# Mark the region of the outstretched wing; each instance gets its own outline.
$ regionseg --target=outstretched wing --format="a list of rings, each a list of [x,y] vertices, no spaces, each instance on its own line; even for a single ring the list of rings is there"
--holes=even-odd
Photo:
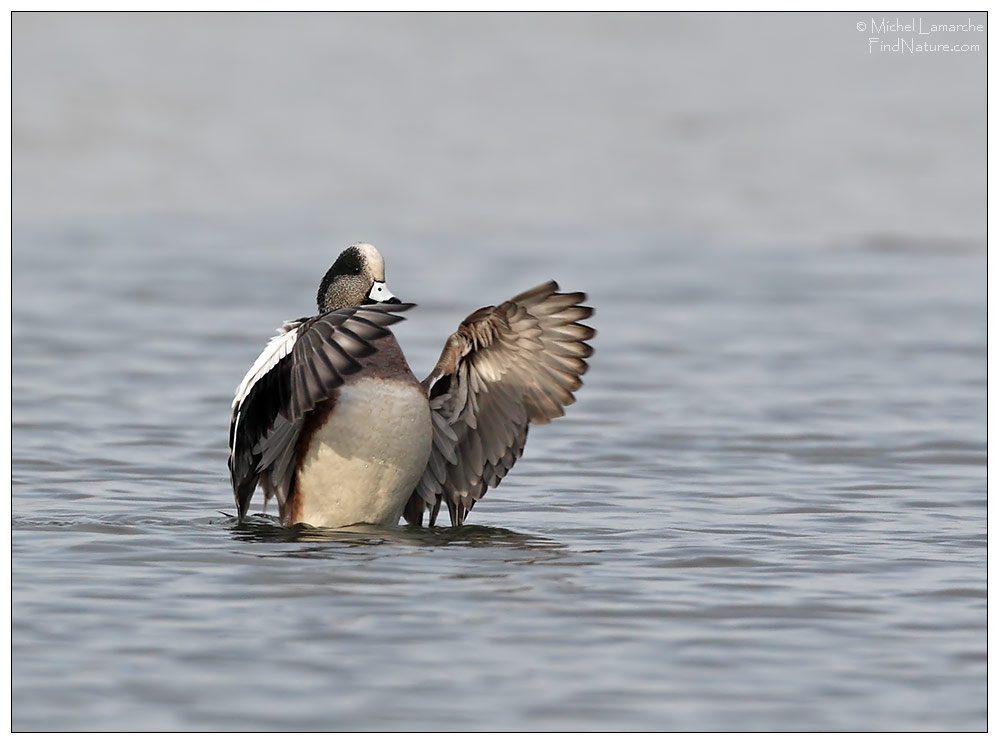
[[[240,519],[244,517],[258,482],[264,487],[265,502],[275,494],[283,507],[294,475],[294,451],[306,414],[331,397],[344,378],[362,368],[358,361],[377,350],[371,342],[390,334],[389,326],[404,319],[394,314],[413,308],[413,304],[394,303],[356,306],[286,323],[271,340],[239,385],[233,402],[229,441],[230,450],[229,465],[232,485]]]
[[[405,511],[407,522],[421,524],[424,509],[430,510],[430,525],[434,524],[442,499],[447,503],[453,525],[462,525],[468,512],[490,487],[496,487],[523,452],[530,423],[541,424],[564,414],[564,407],[574,402],[573,391],[580,389],[592,348],[586,342],[596,331],[578,321],[592,316],[593,309],[579,304],[587,299],[584,293],[560,293],[552,280],[497,306],[484,307],[469,315],[447,341],[435,368],[423,383],[428,390],[434,432],[430,461]]]

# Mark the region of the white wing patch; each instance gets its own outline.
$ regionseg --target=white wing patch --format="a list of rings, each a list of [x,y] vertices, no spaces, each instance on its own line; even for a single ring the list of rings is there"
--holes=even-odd
[[[281,360],[290,353],[295,344],[302,321],[287,321],[272,338],[246,374],[237,389],[232,404],[233,411],[235,410],[255,384]]]

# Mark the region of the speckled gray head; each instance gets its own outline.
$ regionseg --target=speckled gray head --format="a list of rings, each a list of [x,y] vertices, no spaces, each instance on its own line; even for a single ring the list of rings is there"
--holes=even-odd
[[[342,252],[323,278],[317,294],[317,304],[321,313],[352,306],[380,302],[397,303],[401,302],[388,288],[385,282],[384,260],[379,252],[374,246],[367,243],[356,243]]]

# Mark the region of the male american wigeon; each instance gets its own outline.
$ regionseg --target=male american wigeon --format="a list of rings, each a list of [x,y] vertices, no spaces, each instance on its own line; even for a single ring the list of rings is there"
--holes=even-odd
[[[265,503],[276,495],[282,523],[334,527],[363,523],[394,526],[402,518],[418,526],[428,510],[430,526],[435,523],[442,500],[447,503],[452,525],[459,526],[488,488],[497,486],[523,452],[529,427],[562,416],[582,383],[594,330],[578,321],[593,315],[582,292],[562,293],[552,280],[499,305],[481,308],[468,316],[446,342],[436,366],[422,383],[414,376],[389,327],[414,305],[402,303],[386,287],[383,257],[371,244],[357,243],[343,251],[319,284],[317,315],[284,323],[239,384],[232,404],[229,469],[240,520],[244,519],[258,482],[263,487]]]

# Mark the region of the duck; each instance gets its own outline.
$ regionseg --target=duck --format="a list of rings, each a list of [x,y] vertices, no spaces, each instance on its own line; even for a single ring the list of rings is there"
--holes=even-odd
[[[584,292],[561,292],[556,281],[548,281],[498,304],[479,308],[465,318],[446,341],[436,365],[422,382],[415,377],[391,329],[415,304],[401,301],[386,286],[384,257],[373,245],[359,241],[341,252],[321,280],[316,297],[318,314],[283,323],[238,384],[232,403],[228,465],[239,522],[244,522],[257,486],[263,491],[264,505],[276,498],[281,524],[335,529],[359,524],[398,525],[402,518],[409,524],[435,526],[442,503],[447,506],[452,526],[459,528],[488,489],[497,487],[524,452],[529,427],[561,417],[581,386],[596,330],[580,322],[594,315]]]

